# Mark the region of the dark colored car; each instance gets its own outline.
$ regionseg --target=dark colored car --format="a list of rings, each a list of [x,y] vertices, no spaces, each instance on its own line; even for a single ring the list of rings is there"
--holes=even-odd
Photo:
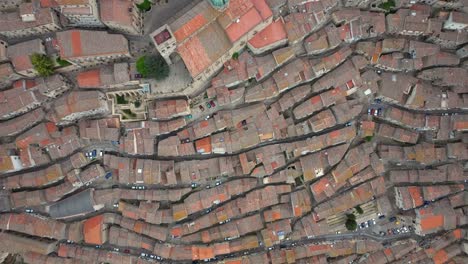
[[[205,109],[202,105],[199,105],[199,109],[202,111],[206,110]]]
[[[209,103],[211,106],[211,107],[215,107],[216,105],[212,99]]]

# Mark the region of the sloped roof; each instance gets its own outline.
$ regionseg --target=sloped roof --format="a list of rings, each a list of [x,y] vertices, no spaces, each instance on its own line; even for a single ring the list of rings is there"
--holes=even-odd
[[[104,220],[104,215],[99,215],[86,220],[84,223],[83,227],[84,239],[86,243],[100,245],[104,243],[102,235],[102,227]]]
[[[51,217],[60,219],[61,218],[66,218],[81,214],[92,212],[94,211],[92,193],[93,189],[88,189],[84,191],[76,194],[56,203],[51,205],[49,209],[49,213]]]

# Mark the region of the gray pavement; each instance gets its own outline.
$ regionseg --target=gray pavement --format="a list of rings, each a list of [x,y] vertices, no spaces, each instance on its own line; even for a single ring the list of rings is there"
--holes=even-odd
[[[170,71],[169,75],[166,79],[162,80],[146,79],[145,82],[150,82],[152,91],[152,96],[157,97],[161,94],[165,94],[172,93],[181,92],[188,87],[192,81],[190,74],[186,68],[186,67],[182,60],[180,60],[170,65]]]

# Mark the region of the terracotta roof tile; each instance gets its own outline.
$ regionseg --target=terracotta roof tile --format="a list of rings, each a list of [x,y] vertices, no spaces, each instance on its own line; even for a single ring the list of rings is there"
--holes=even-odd
[[[102,235],[102,228],[104,217],[103,215],[100,215],[96,216],[86,220],[83,225],[84,239],[86,243],[100,245],[104,243]]]
[[[287,36],[286,32],[284,28],[284,23],[282,19],[279,19],[268,26],[264,29],[258,33],[251,39],[249,40],[249,44],[256,48],[261,48],[266,47],[282,40],[286,40]]]
[[[231,24],[227,29],[226,27],[226,33],[231,42],[235,42],[256,26],[260,23],[261,23],[262,19],[260,15],[256,9],[252,8],[245,14],[239,18],[236,22]]]
[[[79,31],[73,31],[72,30],[71,35],[72,54],[75,57],[81,56],[82,52],[81,37],[81,32]]]
[[[174,32],[174,35],[177,41],[177,42],[181,42],[185,40],[188,37],[207,24],[208,22],[204,16],[200,14],[197,15]]]
[[[79,87],[97,87],[101,85],[100,74],[100,70],[98,69],[94,69],[96,70],[92,70],[79,73],[76,78]]]
[[[435,215],[433,216],[429,216],[422,219],[420,224],[422,230],[427,230],[434,229],[440,227],[444,225],[444,216],[442,215]],[[423,214],[424,216],[424,210],[420,210],[422,216]]]

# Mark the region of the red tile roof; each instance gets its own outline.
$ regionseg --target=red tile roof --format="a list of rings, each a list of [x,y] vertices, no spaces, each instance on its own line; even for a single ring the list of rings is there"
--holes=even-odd
[[[184,61],[191,75],[192,76],[196,76],[199,74],[209,66],[210,66],[212,62],[209,57],[200,40],[196,35],[177,48],[181,58],[188,58]]]
[[[100,245],[104,243],[102,235],[102,227],[104,219],[104,215],[99,215],[85,221],[83,227],[84,239],[86,243]]]
[[[428,230],[437,228],[443,226],[444,222],[444,216],[442,215],[435,215],[433,216],[429,216],[422,219],[420,224],[422,230]]]
[[[251,0],[251,1],[260,14],[263,20],[267,20],[269,18],[273,15],[272,11],[269,6],[266,2],[266,0]]]
[[[226,31],[227,35],[231,42],[235,42],[256,26],[262,22],[262,19],[259,13],[256,9],[252,8],[247,13],[242,16],[236,21],[226,28]]]
[[[193,18],[177,30],[174,33],[175,39],[176,37],[177,42],[181,42],[208,23],[206,19],[203,15],[199,14]]]
[[[100,77],[100,70],[98,69],[94,69],[96,70],[92,70],[79,73],[76,78],[78,83],[79,88],[80,87],[96,87],[100,86],[101,82]]]
[[[249,39],[249,44],[256,48],[260,48],[268,46],[277,42],[283,40],[287,39],[287,35],[284,27],[284,23],[282,19],[279,19],[268,26],[257,34],[250,40]]]
[[[251,0],[231,0],[227,8],[224,13],[232,20],[233,20],[241,16],[247,12],[247,10],[248,10],[255,6]]]
[[[453,231],[453,234],[456,239],[461,239],[463,234],[462,235],[462,231],[461,229],[457,229]]]
[[[211,137],[206,137],[202,139],[196,141],[195,146],[196,144],[196,149],[198,153],[211,153],[212,149],[211,141]]]
[[[133,7],[134,1],[122,0],[108,0],[104,1],[99,1],[100,9],[101,20],[105,22],[112,22],[117,23],[121,25],[131,26],[133,22],[132,15],[128,10],[131,10]]]
[[[441,250],[440,250],[434,255],[433,260],[435,264],[441,264],[446,263],[449,259],[449,258],[446,251],[443,249]]]
[[[423,200],[421,190],[421,188],[417,186],[411,186],[407,188],[409,189],[408,190],[410,195],[413,200],[414,204],[414,207],[417,207],[422,205],[423,204]]]
[[[82,54],[81,37],[81,32],[79,31],[73,31],[71,32],[71,36],[72,52],[73,56],[77,57],[81,55]]]
[[[17,56],[12,58],[12,63],[14,67],[17,71],[21,71],[25,70],[30,69],[33,67],[30,59],[28,55],[24,55],[20,56]]]

